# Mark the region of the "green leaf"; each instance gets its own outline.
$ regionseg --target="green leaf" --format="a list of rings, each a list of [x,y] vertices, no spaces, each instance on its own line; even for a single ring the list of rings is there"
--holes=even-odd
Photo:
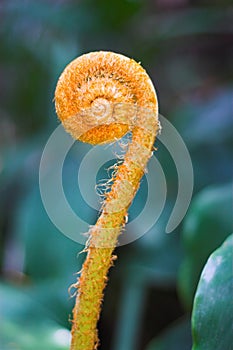
[[[201,272],[209,256],[226,238],[232,231],[232,203],[231,184],[229,184],[216,187],[212,186],[200,192],[193,201],[188,214],[185,220],[182,235],[185,251],[185,257],[181,266],[179,277],[179,290],[184,303],[188,309],[191,309],[193,299]]]
[[[194,304],[192,316],[192,327],[194,344],[192,349],[195,350],[232,350],[232,336],[233,314],[233,278],[232,263],[233,241],[233,235],[231,235],[220,248],[215,251],[209,258],[201,275],[194,301]]]

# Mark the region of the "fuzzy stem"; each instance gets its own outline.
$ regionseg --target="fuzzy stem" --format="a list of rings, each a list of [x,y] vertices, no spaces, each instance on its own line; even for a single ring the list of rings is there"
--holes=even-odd
[[[107,194],[102,208],[102,212],[95,226],[90,229],[90,238],[86,248],[87,256],[77,283],[78,289],[76,302],[73,312],[73,318],[71,350],[92,350],[98,347],[97,324],[99,317],[104,288],[107,280],[108,271],[114,259],[113,251],[117,244],[118,237],[124,224],[128,209],[137,191],[148,161],[151,156],[153,144],[158,130],[158,107],[156,95],[152,82],[143,68],[133,60],[116,53],[100,51],[83,55],[77,58],[69,64],[59,78],[55,93],[56,112],[66,130],[76,139],[93,144],[108,143],[120,138],[128,132],[132,130],[132,141],[124,158],[124,163],[119,166],[117,173],[114,177],[111,191]]]
[[[139,117],[136,125],[133,130],[133,137],[123,164],[119,167],[110,192],[108,193],[101,215],[96,224],[90,231],[90,242],[88,247],[86,260],[83,266],[78,284],[78,292],[75,306],[73,310],[73,321],[71,350],[90,350],[97,349],[98,345],[98,337],[96,328],[99,317],[104,288],[106,284],[108,271],[114,260],[113,251],[117,243],[117,239],[124,224],[128,209],[135,195],[138,188],[148,160],[151,156],[152,149],[158,128],[157,117],[153,112],[146,116],[145,111]]]

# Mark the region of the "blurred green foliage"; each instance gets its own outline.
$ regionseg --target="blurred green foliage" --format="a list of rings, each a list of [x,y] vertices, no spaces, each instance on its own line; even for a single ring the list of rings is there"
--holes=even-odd
[[[57,350],[64,350],[68,349],[70,338],[68,330],[62,327],[57,323],[48,317],[48,310],[44,308],[34,300],[34,295],[29,296],[22,290],[19,288],[14,288],[7,285],[1,284],[0,289],[1,323],[0,338],[1,336],[1,350],[7,350],[26,349],[28,350],[33,349],[38,350],[42,349]]]
[[[150,343],[146,350],[160,350],[173,349],[175,350],[186,349],[190,348],[191,344],[191,333],[190,320],[189,320],[185,318],[175,322],[175,324],[173,324],[164,332],[158,337]]]
[[[99,326],[101,349],[128,350],[191,349],[190,313],[195,292],[201,272],[209,256],[225,239],[232,231],[231,164],[232,139],[231,134],[233,123],[232,115],[233,75],[232,67],[233,53],[231,47],[233,35],[230,1],[221,1],[159,0],[155,1],[129,0],[111,1],[37,0],[11,0],[0,2],[0,145],[1,149],[0,160],[0,264],[1,272],[0,297],[0,348],[4,350],[55,350],[67,349],[69,321],[74,300],[68,293],[68,287],[77,280],[75,273],[80,270],[85,255],[80,253],[83,248],[60,233],[50,221],[40,199],[38,174],[40,157],[47,139],[58,124],[54,109],[53,98],[57,79],[67,63],[83,53],[95,50],[106,50],[119,52],[142,62],[155,84],[160,102],[160,112],[171,121],[183,138],[189,150],[193,164],[195,179],[194,196],[190,208],[182,224],[170,235],[165,234],[166,223],[175,201],[177,190],[177,177],[175,165],[166,149],[158,140],[155,145],[159,149],[156,154],[165,173],[168,189],[166,206],[160,218],[147,234],[133,243],[115,249],[118,257],[115,267],[111,269]],[[98,212],[87,206],[76,187],[76,173],[86,149],[78,142],[67,157],[64,167],[63,182],[65,191],[72,208],[91,224],[95,222]],[[146,179],[143,183],[131,210],[129,220],[143,208],[147,192]],[[193,316],[194,324],[199,311],[204,306],[196,302]],[[204,335],[211,338],[213,330],[210,319]],[[212,290],[218,285],[222,275],[220,270],[219,275],[208,288]],[[206,303],[205,313],[199,324],[211,317]],[[203,339],[198,327],[194,329],[198,342]],[[205,293],[201,278],[197,292]],[[225,295],[229,289],[223,287],[220,292]],[[86,183],[86,191],[95,191]],[[221,306],[221,312],[225,315],[225,307]],[[218,295],[212,295],[218,304]]]
[[[201,349],[206,350],[214,349],[219,350],[223,349],[230,350],[232,347],[232,335],[233,313],[233,301],[232,297],[233,281],[232,256],[233,248],[233,235],[230,235],[220,248],[217,249],[209,258],[202,272],[195,296],[192,318],[193,338],[194,342],[193,346],[193,350]]]
[[[181,296],[187,307],[191,309],[195,292],[202,269],[210,254],[228,237],[232,230],[232,184],[228,184],[223,186],[212,186],[201,191],[193,200],[189,212],[186,217],[182,234],[185,250],[185,255],[181,265],[179,279]]]

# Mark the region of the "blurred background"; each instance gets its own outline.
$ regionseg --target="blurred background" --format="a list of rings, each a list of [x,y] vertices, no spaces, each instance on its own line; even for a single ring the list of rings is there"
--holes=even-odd
[[[177,175],[175,165],[166,148],[158,141],[156,155],[165,173],[168,189],[166,205],[160,218],[147,234],[133,243],[116,249],[117,259],[115,267],[111,269],[99,326],[100,349],[125,350],[190,350],[192,342],[190,321],[193,299],[201,271],[208,257],[225,239],[232,232],[232,186],[232,119],[233,85],[233,9],[230,5],[231,1],[153,0],[88,0],[84,1],[64,0],[5,0],[1,0],[0,7],[0,227],[0,349],[5,350],[68,350],[71,313],[74,301],[67,290],[76,279],[75,273],[80,270],[85,254],[77,255],[84,247],[63,236],[50,221],[41,201],[38,175],[40,158],[47,140],[58,124],[53,99],[57,80],[66,65],[74,58],[84,53],[97,50],[115,51],[140,61],[154,82],[159,98],[160,111],[178,130],[190,152],[194,170],[194,193],[189,209],[182,223],[170,234],[165,234],[165,226],[177,194]],[[87,150],[77,141],[66,159],[63,176],[64,189],[68,199],[75,211],[91,224],[95,222],[98,212],[89,207],[75,188],[78,168]],[[130,212],[129,221],[142,210],[147,192],[146,180],[144,179]],[[105,165],[98,172],[98,178],[105,177]]]

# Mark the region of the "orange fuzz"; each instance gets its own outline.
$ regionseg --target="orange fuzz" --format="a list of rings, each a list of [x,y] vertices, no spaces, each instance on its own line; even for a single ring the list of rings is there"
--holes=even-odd
[[[120,104],[124,106],[135,106],[145,108],[156,112],[155,107],[157,103],[155,91],[149,77],[144,69],[132,59],[116,53],[100,51],[85,54],[75,59],[65,68],[58,81],[55,93],[55,103],[57,115],[62,122],[66,130],[76,139],[92,144],[98,144],[111,142],[122,137],[130,130],[132,123],[131,117],[133,117],[132,109],[123,119],[118,116],[122,114],[116,113],[116,107]]]
[[[143,68],[133,60],[116,53],[106,52],[93,52],[77,58],[67,66],[59,79],[55,93],[56,112],[66,130],[76,139],[93,144],[100,144],[114,141],[120,138],[128,131],[132,131],[132,139],[128,144],[123,163],[119,164],[113,178],[113,183],[102,205],[101,214],[98,218],[96,224],[89,229],[89,237],[85,249],[87,256],[82,268],[80,277],[75,285],[77,292],[76,301],[73,312],[71,350],[93,350],[98,348],[98,335],[97,328],[103,297],[103,292],[107,282],[109,269],[115,259],[113,252],[118,242],[118,238],[126,222],[129,207],[138,189],[148,161],[152,155],[153,145],[159,128],[157,100],[155,90],[149,77]]]

